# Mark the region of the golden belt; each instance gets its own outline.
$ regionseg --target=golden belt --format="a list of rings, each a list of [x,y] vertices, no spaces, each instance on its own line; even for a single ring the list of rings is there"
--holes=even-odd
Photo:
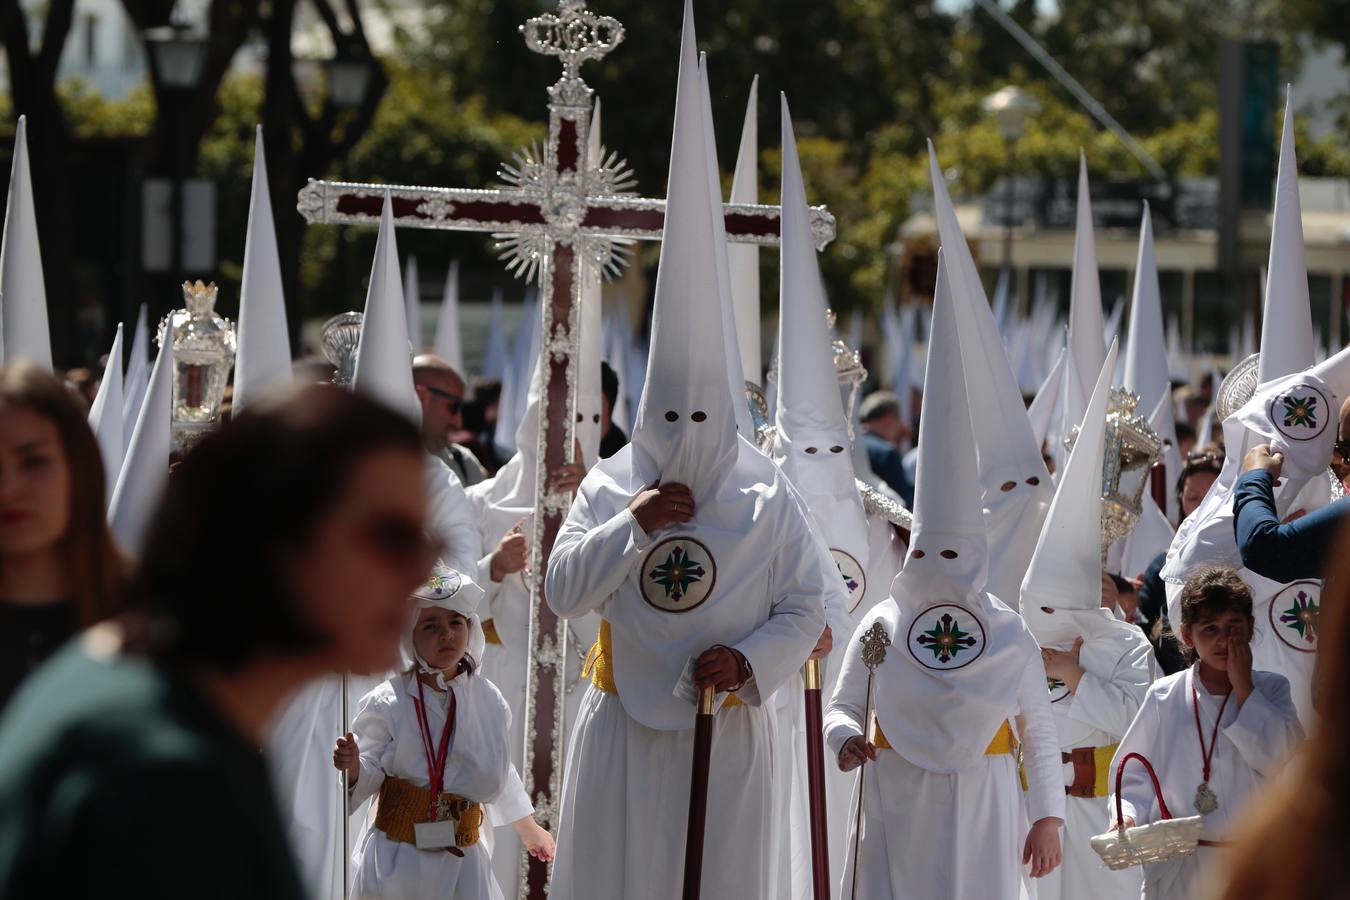
[[[601,619],[597,639],[588,652],[582,671],[582,677],[590,676],[593,686],[604,692],[617,695],[618,689],[613,675],[612,662],[612,640],[609,620]],[[723,704],[723,708],[744,705],[735,693],[730,693]]]
[[[382,831],[393,841],[416,845],[414,825],[429,822],[432,799],[431,791],[395,777],[386,777],[380,789],[375,827]],[[483,805],[456,794],[442,793],[437,803],[439,820],[455,820],[456,846],[461,848],[476,845],[484,819]]]
[[[985,751],[986,755],[1000,755],[1013,753],[1017,746],[1017,742],[1009,722],[1005,720]],[[881,729],[879,720],[874,717],[871,742],[877,749],[893,749]]]

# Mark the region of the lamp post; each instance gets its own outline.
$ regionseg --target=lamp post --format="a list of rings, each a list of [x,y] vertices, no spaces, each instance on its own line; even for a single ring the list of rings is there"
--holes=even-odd
[[[1005,227],[1003,253],[1003,267],[1011,272],[1015,196],[1012,173],[1012,151],[1014,145],[1024,133],[1027,119],[1041,109],[1039,103],[1031,96],[1015,86],[1008,85],[985,98],[982,102],[983,109],[994,116],[1005,144],[1004,188],[1005,192]]]
[[[186,23],[179,21],[167,26],[147,30],[145,36],[155,76],[161,89],[160,98],[169,101],[170,110],[161,109],[161,127],[170,129],[171,161],[170,240],[169,269],[171,282],[181,276],[183,233],[183,189],[186,172],[187,129],[180,123],[193,93],[199,83],[209,46],[206,36],[196,32]]]

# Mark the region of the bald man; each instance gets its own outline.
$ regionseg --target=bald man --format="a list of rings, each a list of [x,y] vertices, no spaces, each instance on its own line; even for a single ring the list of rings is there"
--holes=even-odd
[[[432,354],[421,354],[413,360],[413,377],[416,391],[422,406],[422,435],[426,450],[444,462],[467,488],[486,479],[485,468],[468,448],[454,442],[454,437],[463,432],[462,410],[466,391],[464,380],[448,362]]]
[[[1261,444],[1249,451],[1243,462],[1243,472],[1236,484],[1234,496],[1235,530],[1243,565],[1258,574],[1281,583],[1288,583],[1299,579],[1323,577],[1325,563],[1342,523],[1350,518],[1350,498],[1344,498],[1282,524],[1276,510],[1273,489],[1282,469],[1283,454],[1272,451],[1269,445]],[[1350,398],[1341,405],[1338,437],[1329,466],[1344,487],[1350,475]]]

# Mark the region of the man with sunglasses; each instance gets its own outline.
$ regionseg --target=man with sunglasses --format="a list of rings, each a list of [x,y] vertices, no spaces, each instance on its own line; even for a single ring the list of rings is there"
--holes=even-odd
[[[1322,577],[1325,563],[1341,525],[1350,515],[1350,501],[1343,497],[1310,513],[1281,522],[1275,506],[1274,487],[1281,474],[1284,456],[1266,444],[1259,444],[1246,454],[1243,461],[1243,471],[1236,484],[1234,494],[1235,531],[1243,565],[1256,573],[1281,583],[1288,583],[1300,579]],[[1330,468],[1343,487],[1350,473],[1350,398],[1341,405],[1338,439],[1334,445]]]
[[[464,380],[448,362],[430,353],[416,356],[413,362],[413,377],[416,391],[422,407],[422,436],[427,451],[443,461],[467,488],[486,479],[486,470],[470,449],[454,441],[464,433],[463,412],[466,390]]]

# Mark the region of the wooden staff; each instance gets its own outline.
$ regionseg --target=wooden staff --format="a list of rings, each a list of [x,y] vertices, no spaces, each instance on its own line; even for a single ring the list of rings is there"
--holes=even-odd
[[[868,669],[868,676],[865,699],[865,707],[862,725],[864,732],[864,741],[868,740],[873,715],[872,704],[875,670],[884,662],[886,651],[891,642],[879,620],[859,639],[863,646],[862,661]],[[852,852],[852,876],[851,899],[856,900],[858,895],[859,857],[864,808],[864,776],[866,761],[865,755],[859,766],[858,781],[858,796]]]
[[[342,846],[341,850],[342,860],[343,898],[348,900],[350,893],[350,847],[349,840],[350,792],[349,778],[345,768],[341,774],[342,806]],[[349,733],[350,723],[348,693],[349,689],[349,676],[345,671],[341,677],[341,689],[342,733],[344,737]]]
[[[812,855],[813,900],[830,900],[828,830],[824,768],[822,694],[822,681],[820,660],[807,660],[803,669],[809,814]]]
[[[707,809],[707,800],[714,712],[715,689],[711,686],[700,689],[695,725],[695,729],[682,898],[686,900],[699,900],[701,887],[701,873]]]
[[[1149,471],[1149,485],[1152,498],[1157,506],[1166,516],[1168,487],[1165,466],[1161,458]]]

